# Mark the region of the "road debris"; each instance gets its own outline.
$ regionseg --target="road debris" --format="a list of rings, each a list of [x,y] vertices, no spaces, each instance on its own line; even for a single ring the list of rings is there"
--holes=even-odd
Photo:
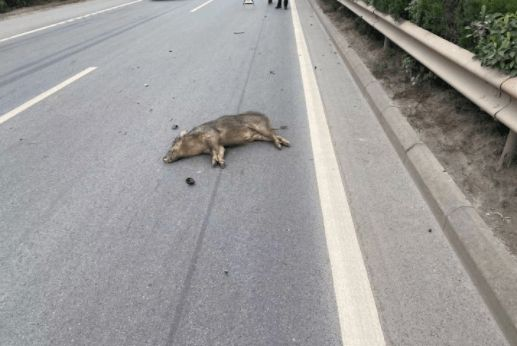
[[[282,125],[282,127],[281,125],[279,129],[284,130],[288,129],[288,126],[284,125]]]
[[[511,223],[511,217],[504,216],[502,213],[495,211],[491,211],[493,212],[488,212],[487,211],[486,216],[490,216],[494,215],[498,216],[501,220],[507,223]]]
[[[149,87],[149,84],[144,84],[145,87]]]
[[[189,177],[187,178],[185,179],[187,180],[185,180],[188,185],[193,185],[195,184],[195,180],[193,178]]]
[[[234,32],[232,33],[237,35],[238,34],[242,34],[246,32],[241,31],[243,32]]]
[[[171,128],[174,130],[178,129],[178,125],[176,124],[174,124]]]

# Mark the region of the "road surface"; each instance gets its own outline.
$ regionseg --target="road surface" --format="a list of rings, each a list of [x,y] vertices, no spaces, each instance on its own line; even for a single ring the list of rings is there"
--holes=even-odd
[[[306,0],[291,1],[288,10],[278,10],[264,0],[244,7],[240,1],[216,0],[151,1],[91,0],[0,19],[0,345],[504,345],[508,344],[448,242]],[[225,169],[212,168],[206,155],[166,165],[160,159],[181,129],[188,129],[223,114],[232,114],[248,110],[264,111],[293,146],[279,152],[269,143],[255,143],[227,150]],[[184,181],[191,176],[197,184],[189,186]]]

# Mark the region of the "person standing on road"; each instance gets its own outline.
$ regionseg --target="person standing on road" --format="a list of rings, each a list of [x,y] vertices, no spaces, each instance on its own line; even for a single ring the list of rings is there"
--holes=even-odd
[[[281,9],[282,5],[281,7],[282,0],[278,0],[277,5],[275,8],[277,9]],[[286,9],[287,11],[288,1],[289,0],[283,0],[284,2],[284,9]],[[273,0],[268,0],[268,3],[271,4]]]

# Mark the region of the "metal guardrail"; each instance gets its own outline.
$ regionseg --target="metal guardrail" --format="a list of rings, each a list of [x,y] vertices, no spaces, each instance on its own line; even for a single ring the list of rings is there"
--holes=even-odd
[[[511,130],[500,162],[501,167],[504,160],[510,160],[513,153],[517,148],[516,142],[517,134],[517,79],[481,66],[480,62],[474,59],[474,54],[408,21],[398,21],[361,1],[353,0],[337,0],[413,57],[486,112],[505,125]]]

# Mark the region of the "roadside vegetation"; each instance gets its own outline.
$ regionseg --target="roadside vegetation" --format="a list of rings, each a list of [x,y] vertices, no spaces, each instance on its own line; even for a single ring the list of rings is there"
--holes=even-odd
[[[473,52],[483,65],[498,69],[513,76],[517,76],[517,0],[367,0],[367,2],[381,11],[390,14],[395,18],[409,20],[417,25],[438,35]]]
[[[3,13],[8,12],[12,10],[24,7],[39,5],[45,5],[43,4],[53,3],[64,2],[67,0],[0,0],[0,13]]]

